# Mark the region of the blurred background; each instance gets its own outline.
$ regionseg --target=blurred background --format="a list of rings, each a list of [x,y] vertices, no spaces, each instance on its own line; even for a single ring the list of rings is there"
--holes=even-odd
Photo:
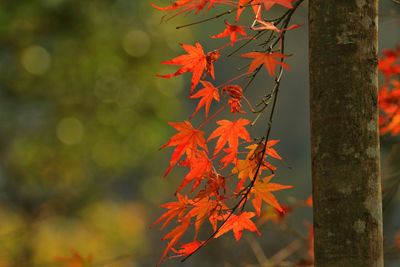
[[[184,172],[176,169],[166,179],[162,178],[172,150],[157,150],[174,132],[166,122],[186,120],[193,110],[196,102],[188,100],[190,74],[170,79],[159,79],[154,76],[158,73],[169,73],[176,69],[159,64],[183,52],[178,43],[201,42],[207,51],[224,44],[229,40],[210,40],[208,36],[221,32],[224,26],[221,20],[179,30],[174,27],[224,11],[219,8],[194,16],[180,16],[161,24],[162,13],[152,8],[147,0],[93,0],[89,1],[67,0],[2,0],[0,7],[0,267],[95,266],[155,266],[166,244],[159,239],[166,233],[150,227],[152,223],[163,211],[158,205],[174,199],[174,191]],[[271,138],[282,140],[277,149],[286,161],[278,164],[277,182],[294,185],[295,189],[278,194],[281,202],[289,205],[307,199],[311,191],[308,108],[307,2],[295,14],[293,22],[306,25],[288,35],[286,52],[294,55],[287,61],[293,69],[285,74]],[[284,225],[275,223],[280,220],[271,211],[260,223],[261,238],[247,232],[242,242],[235,242],[231,233],[214,241],[186,262],[168,261],[162,266],[268,266],[262,263],[283,251],[291,252],[288,259],[298,265],[307,258],[307,238],[312,216],[310,207],[301,206],[289,214]],[[400,42],[400,7],[389,0],[380,1],[380,48],[392,48]],[[399,199],[394,197],[385,213],[385,232],[388,246],[392,248],[395,235],[400,228]],[[393,159],[393,149],[399,142],[399,138],[383,137],[382,143],[384,175],[390,177],[399,172],[398,161]],[[237,57],[233,61],[221,60],[216,66],[217,85],[237,75],[235,68],[244,62]],[[253,85],[249,98],[256,100],[271,83],[266,76],[259,76]],[[264,126],[261,121],[252,131],[253,136],[261,135]],[[398,266],[392,252],[386,266]],[[278,16],[283,11],[277,8],[270,14]],[[154,1],[161,5],[168,5],[170,1]],[[225,18],[233,23],[233,15]],[[292,245],[297,239],[305,242]]]

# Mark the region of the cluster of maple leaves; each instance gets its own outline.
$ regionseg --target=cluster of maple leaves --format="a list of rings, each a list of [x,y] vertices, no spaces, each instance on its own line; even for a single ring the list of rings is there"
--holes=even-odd
[[[400,134],[400,47],[395,48],[397,49],[383,51],[383,56],[378,63],[378,67],[384,78],[384,82],[379,91],[379,105],[380,113],[379,122],[381,135],[389,133],[392,135],[396,135]]]
[[[221,48],[206,52],[198,41],[194,45],[180,44],[185,53],[161,64],[180,66],[173,74],[157,75],[163,78],[169,78],[186,73],[191,73],[190,99],[197,101],[197,106],[189,121],[168,123],[177,131],[162,148],[170,147],[174,148],[165,176],[177,165],[189,169],[176,192],[176,201],[161,205],[167,210],[154,222],[164,228],[172,222],[176,225],[163,237],[168,243],[161,257],[159,264],[172,252],[176,254],[170,257],[188,257],[212,239],[232,231],[236,240],[240,240],[244,230],[260,234],[254,221],[255,217],[260,216],[263,202],[282,214],[284,210],[275,197],[273,192],[293,187],[270,182],[277,167],[271,164],[270,159],[279,160],[283,159],[273,147],[280,141],[263,139],[257,141],[251,138],[248,129],[252,122],[240,116],[246,113],[243,103],[247,103],[251,111],[251,105],[244,95],[245,90],[241,85],[230,82],[216,87],[212,81],[205,79],[207,74],[215,81],[214,65],[220,58],[224,48],[237,44],[239,35],[250,41],[246,29],[258,32],[272,32],[280,39],[284,31],[295,29],[298,25],[278,28],[273,22],[261,19],[263,11],[269,11],[273,6],[278,5],[289,10],[293,8],[293,0],[176,0],[171,5],[163,7],[153,4],[154,8],[166,12],[169,17],[192,12],[196,14],[202,11],[207,11],[218,5],[227,6],[232,9],[222,14],[228,14],[236,11],[235,25],[225,21],[225,28],[221,33],[210,36],[213,38],[229,38],[229,43]],[[245,53],[240,56],[251,59],[247,73],[238,77],[249,76],[264,67],[270,76],[275,77],[277,67],[286,69],[290,67],[283,61],[287,56],[279,50],[258,51]],[[255,14],[252,28],[237,24],[243,11],[250,6]],[[216,116],[228,107],[233,119],[220,119],[215,122],[216,127],[207,137],[203,129],[206,124],[212,124]],[[214,232],[207,238],[199,238],[199,232],[203,224],[208,221]],[[190,227],[194,227],[194,235],[192,241],[183,244],[180,240]],[[204,121],[197,127],[192,124],[191,119],[202,110],[204,108]],[[248,200],[253,204],[253,211],[244,211],[245,205]],[[210,108],[213,104],[221,107],[209,117]],[[216,140],[215,145],[211,145],[212,140]]]

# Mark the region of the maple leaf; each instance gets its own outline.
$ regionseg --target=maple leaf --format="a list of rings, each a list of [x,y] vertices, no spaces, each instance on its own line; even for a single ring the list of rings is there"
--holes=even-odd
[[[252,192],[254,195],[254,201],[252,201],[254,207],[258,216],[260,215],[261,208],[262,202],[263,201],[276,209],[277,211],[281,212],[285,211],[283,209],[275,197],[271,192],[292,188],[293,186],[277,184],[275,183],[270,183],[270,181],[273,177],[275,175],[271,175],[267,177],[266,177],[262,180],[257,180],[253,187]]]
[[[292,212],[293,209],[289,206],[283,205],[281,205],[283,211],[279,211],[275,208],[271,206],[267,206],[261,213],[260,218],[258,221],[258,224],[261,225],[269,221],[278,224],[282,223],[283,219],[287,216],[288,213]]]
[[[219,51],[213,51],[205,54],[203,49],[200,43],[196,42],[194,46],[186,44],[181,44],[182,48],[187,52],[187,54],[181,55],[168,61],[162,62],[162,64],[177,65],[183,66],[174,73],[165,75],[156,75],[159,77],[165,78],[169,78],[180,75],[187,72],[192,72],[191,87],[191,94],[199,82],[204,71],[208,72],[213,79],[215,79],[214,68],[213,64],[220,56]]]
[[[153,224],[154,225],[159,223],[164,220],[165,220],[162,226],[161,225],[161,229],[165,227],[173,218],[177,217],[177,219],[181,219],[186,212],[188,210],[189,206],[193,204],[192,200],[185,196],[178,193],[176,193],[178,201],[174,202],[169,202],[161,205],[161,207],[168,209],[165,213],[160,216]]]
[[[204,138],[204,133],[198,129],[193,128],[192,124],[188,120],[183,122],[169,122],[170,125],[176,129],[179,132],[173,136],[166,144],[161,147],[161,149],[170,146],[176,146],[171,158],[169,165],[164,175],[164,177],[169,173],[172,168],[176,165],[179,160],[185,153],[190,157],[193,153],[198,150],[198,147],[203,148],[206,152],[207,150],[206,142]]]
[[[157,9],[161,11],[177,10],[178,9],[183,7],[187,5],[194,0],[177,0],[172,4],[170,5],[165,7],[161,7],[153,3],[151,3],[152,6]]]
[[[288,56],[278,52],[269,53],[255,52],[248,52],[250,53],[243,54],[240,56],[247,58],[253,58],[253,60],[250,65],[249,69],[247,73],[249,74],[255,71],[259,66],[264,65],[270,76],[275,76],[275,70],[277,65],[281,65],[284,69],[289,69],[289,66],[285,63],[278,60],[276,59],[283,58],[287,58]]]
[[[222,88],[222,93],[224,93],[228,94],[231,98],[240,99],[243,97],[243,90],[241,86],[237,85],[227,85]]]
[[[261,161],[260,171],[259,169],[258,176],[259,176],[263,170],[268,169],[272,171],[276,171],[276,167],[272,165],[266,161],[266,156],[268,155],[279,160],[283,159],[280,156],[272,146],[276,145],[280,140],[269,140],[267,143],[264,159],[261,159],[262,153],[264,146],[265,142],[261,142],[258,144],[254,144],[246,147],[249,151],[245,159],[243,160],[238,160],[234,169],[233,167],[232,173],[238,174],[238,178],[241,180],[237,186],[237,190],[240,190],[247,178],[251,179],[255,179],[255,174]]]
[[[224,146],[227,142],[229,144],[229,148],[237,150],[239,143],[239,138],[249,142],[251,141],[250,136],[244,126],[248,125],[251,121],[244,119],[240,118],[236,121],[222,120],[216,122],[220,126],[209,136],[208,140],[210,140],[219,137],[215,148],[214,155],[216,155]]]
[[[241,238],[243,230],[245,229],[251,232],[255,232],[259,235],[261,235],[253,221],[249,220],[256,215],[252,212],[244,212],[239,215],[232,214],[231,216],[219,230],[214,237],[217,238],[222,235],[231,230],[233,231],[235,239],[238,241]]]
[[[396,135],[400,133],[400,81],[394,80],[384,86],[380,88],[378,99],[379,99],[378,104],[381,111],[379,120],[380,132],[382,134],[391,133],[392,135]],[[390,90],[389,86],[392,86]]]
[[[229,24],[229,23],[225,21],[226,27],[224,31],[218,34],[211,36],[211,38],[224,38],[229,36],[230,38],[230,43],[232,47],[237,40],[238,35],[247,36],[247,34],[245,31],[245,27],[243,26]]]
[[[165,235],[161,240],[163,240],[170,239],[158,263],[159,266],[167,255],[170,249],[171,250],[172,249],[186,231],[190,224],[191,223],[187,220],[183,220],[182,223]]]
[[[193,155],[193,156],[188,159],[188,164],[187,164],[190,168],[190,169],[189,173],[185,176],[181,184],[178,188],[177,191],[179,191],[183,188],[189,183],[193,180],[195,180],[195,181],[192,187],[192,191],[193,191],[199,186],[201,181],[203,178],[208,176],[212,169],[212,162],[204,151],[196,151]]]
[[[383,50],[384,56],[378,60],[378,67],[380,71],[384,74],[385,78],[388,80],[391,76],[400,74],[400,47],[399,47],[395,50]]]
[[[206,11],[210,10],[213,7],[217,4],[220,4],[225,5],[230,4],[230,0],[176,0],[175,2],[170,5],[165,7],[161,7],[153,3],[151,3],[152,6],[157,9],[161,11],[176,11],[181,10],[172,17],[184,13],[188,13],[195,10],[195,14],[197,14],[206,7]]]
[[[222,190],[224,195],[226,192],[226,178],[214,171],[211,174],[208,178],[207,181],[205,188],[199,192],[197,196],[202,198],[207,197],[216,196],[218,200],[224,199],[224,196],[219,193],[220,190]]]
[[[293,7],[292,2],[295,0],[256,0],[256,2],[261,3],[263,3],[265,8],[267,11],[273,7],[275,5],[279,5],[289,9],[292,9]]]
[[[226,168],[230,163],[232,163],[236,164],[237,160],[237,149],[227,148],[223,150],[226,154],[223,158],[222,157],[219,163],[222,164],[222,169]]]
[[[198,241],[196,240],[189,243],[183,244],[181,245],[179,250],[172,248],[172,251],[177,254],[178,257],[185,257],[190,255],[196,251],[204,242],[205,241]]]
[[[292,2],[295,0],[254,0],[250,3],[252,4],[252,8],[254,12],[257,16],[256,15],[256,19],[258,19],[262,16],[259,13],[259,5],[263,4],[265,8],[266,11],[270,10],[274,5],[279,5],[289,9],[293,8]],[[236,17],[236,21],[238,21],[240,17],[240,16],[243,11],[245,7],[244,6],[248,4],[251,0],[239,0],[238,3],[238,8]]]
[[[218,102],[220,101],[220,97],[218,91],[218,89],[211,83],[207,81],[200,81],[200,83],[205,87],[201,89],[198,92],[191,96],[189,97],[193,99],[200,98],[201,98],[194,112],[191,117],[198,113],[198,112],[204,105],[205,109],[205,117],[207,118],[211,104],[212,100],[214,100]]]
[[[216,218],[220,218],[220,211],[222,207],[227,208],[222,202],[215,200],[211,199],[208,197],[203,197],[205,198],[200,198],[193,201],[193,207],[187,215],[186,218],[196,217],[195,222],[195,239],[197,236],[200,228],[204,221],[208,218],[214,230],[216,230],[217,224]]]

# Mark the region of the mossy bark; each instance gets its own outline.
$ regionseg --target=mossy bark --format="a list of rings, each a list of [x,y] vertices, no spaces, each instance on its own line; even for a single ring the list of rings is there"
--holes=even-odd
[[[382,216],[379,153],[379,136],[377,118],[378,113],[377,106],[377,0],[309,0],[309,20],[310,34],[309,39],[310,69],[311,132],[314,211],[315,259],[315,267],[383,267]]]

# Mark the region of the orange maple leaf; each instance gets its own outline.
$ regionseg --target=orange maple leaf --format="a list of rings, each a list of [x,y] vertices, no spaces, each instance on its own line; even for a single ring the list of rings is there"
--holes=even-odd
[[[381,87],[379,93],[378,102],[380,110],[380,122],[379,120],[380,132],[382,134],[391,133],[392,135],[396,135],[400,133],[400,81],[392,80],[392,81]]]
[[[161,207],[168,209],[165,213],[160,216],[153,224],[154,225],[159,223],[164,220],[164,222],[162,226],[161,225],[161,229],[165,227],[173,218],[177,217],[178,220],[181,219],[188,209],[192,204],[193,203],[191,199],[190,199],[186,196],[176,193],[178,201],[174,202],[169,202],[161,205]]]
[[[240,118],[236,121],[222,120],[216,122],[220,126],[209,136],[208,140],[210,140],[219,137],[215,148],[214,155],[218,153],[224,146],[227,142],[229,144],[229,148],[237,150],[239,143],[239,138],[249,142],[251,141],[250,136],[244,126],[250,124],[250,121],[245,119]]]
[[[198,249],[204,242],[205,241],[198,241],[196,240],[189,243],[183,244],[181,245],[179,250],[172,248],[173,252],[177,254],[176,256],[179,257],[185,257],[190,255]]]
[[[255,71],[259,66],[264,65],[270,76],[275,76],[275,70],[277,65],[281,65],[284,69],[289,69],[289,66],[285,63],[278,60],[276,59],[281,58],[287,58],[288,56],[278,52],[269,53],[255,52],[248,52],[250,53],[243,54],[240,56],[247,58],[253,58],[253,60],[250,65],[248,72],[249,74]]]
[[[229,165],[231,163],[236,164],[237,160],[237,149],[227,148],[222,150],[226,153],[225,156],[218,162],[223,165],[222,166],[221,168],[223,169]]]
[[[187,218],[196,217],[195,224],[194,222],[195,228],[195,237],[196,239],[201,226],[207,218],[215,231],[217,224],[218,219],[222,220],[221,211],[222,207],[228,209],[222,202],[216,200],[210,199],[208,196],[203,198],[198,198],[193,201],[193,207],[188,213]]]
[[[241,238],[243,230],[245,229],[251,232],[255,232],[259,235],[261,235],[253,221],[249,220],[256,215],[252,212],[244,212],[239,215],[232,214],[231,216],[219,230],[215,236],[215,238],[217,238],[222,235],[231,230],[233,231],[234,236],[237,241]]]
[[[171,250],[180,239],[190,225],[190,222],[187,220],[183,220],[180,225],[179,225],[168,233],[161,239],[163,240],[170,239],[158,263],[159,266],[167,255],[169,251],[170,250]]]
[[[176,146],[171,158],[169,165],[164,175],[164,177],[169,173],[171,169],[175,166],[181,157],[186,153],[190,157],[194,152],[198,150],[198,147],[203,148],[206,152],[207,150],[206,142],[204,138],[204,133],[198,129],[193,128],[192,124],[188,120],[183,122],[169,122],[170,125],[176,129],[179,132],[173,136],[166,144],[161,147],[161,149],[170,146]]]
[[[211,38],[224,38],[229,36],[230,38],[230,43],[232,47],[237,40],[238,35],[247,36],[247,34],[245,31],[245,26],[233,25],[225,21],[226,27],[224,31],[218,34],[211,36]]]
[[[203,151],[196,151],[188,160],[186,165],[190,168],[190,169],[189,173],[185,176],[181,184],[178,188],[177,191],[179,191],[183,188],[189,183],[194,180],[195,181],[192,187],[192,192],[200,185],[201,181],[204,177],[208,177],[210,173],[212,170],[212,163],[207,154]]]
[[[211,104],[212,100],[214,100],[218,102],[220,101],[220,97],[218,91],[218,89],[211,83],[207,81],[200,81],[200,83],[205,87],[201,89],[198,92],[191,96],[189,97],[193,99],[200,98],[201,98],[194,112],[191,117],[198,113],[198,112],[204,105],[205,109],[205,117],[207,118]]]
[[[181,8],[187,5],[194,0],[176,0],[175,2],[170,5],[165,7],[161,7],[153,3],[151,3],[152,6],[157,9],[161,11],[163,11],[176,10]]]
[[[271,147],[275,145],[280,141],[278,140],[268,140],[266,149],[264,159],[261,159],[262,152],[264,145],[264,141],[258,144],[254,144],[246,147],[249,151],[245,159],[243,160],[237,160],[236,165],[233,169],[232,173],[238,174],[238,178],[241,180],[236,187],[239,191],[247,178],[253,179],[257,170],[258,166],[261,161],[260,171],[259,169],[258,176],[259,176],[263,170],[268,169],[272,171],[276,171],[276,167],[267,162],[266,158],[268,155],[272,157],[280,160],[282,159],[275,149]]]
[[[295,0],[254,0],[251,2],[254,13],[258,16],[255,18],[259,19],[261,16],[259,13],[259,5],[263,4],[265,8],[266,11],[270,10],[274,5],[280,5],[286,8],[291,9],[293,8],[292,2]],[[244,6],[248,4],[251,0],[239,0],[238,4],[238,8],[236,17],[236,21],[238,21],[240,16],[243,11],[245,7]]]
[[[267,177],[266,177],[262,180],[257,180],[253,187],[252,192],[254,194],[254,198],[252,202],[258,216],[260,215],[262,202],[263,201],[269,205],[275,208],[277,211],[281,212],[285,211],[283,209],[275,197],[271,192],[292,188],[293,186],[277,184],[275,183],[270,183],[270,181],[273,177],[275,175],[271,175]]]
[[[181,65],[182,67],[178,69],[175,73],[164,75],[156,75],[159,77],[165,78],[169,78],[180,75],[187,72],[192,72],[191,89],[191,93],[195,88],[200,80],[204,70],[208,72],[213,79],[215,79],[214,68],[213,64],[220,56],[219,51],[213,51],[205,54],[203,49],[200,43],[196,42],[194,46],[186,44],[181,44],[182,48],[187,52],[187,54],[181,55],[168,61],[162,62],[162,64],[175,65]]]
[[[219,4],[226,5],[230,3],[230,0],[176,0],[175,2],[170,5],[165,7],[161,7],[153,3],[151,3],[152,6],[157,9],[161,11],[170,11],[181,10],[176,14],[174,16],[184,13],[187,13],[193,11],[197,14],[207,6],[206,12],[207,11],[209,10],[217,4]]]

